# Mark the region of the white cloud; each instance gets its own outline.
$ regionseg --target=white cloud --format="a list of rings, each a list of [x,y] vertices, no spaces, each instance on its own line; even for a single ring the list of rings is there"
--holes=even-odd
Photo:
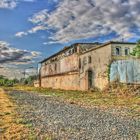
[[[115,33],[118,37],[125,38],[129,38],[133,37],[137,34],[131,31],[133,30],[134,32],[134,28],[135,26],[135,30],[139,32],[140,26],[140,17],[138,16],[140,13],[140,1],[138,0],[112,0],[108,1],[104,0],[61,0],[55,10],[51,12],[45,9],[35,14],[34,14],[32,18],[29,18],[30,23],[31,22],[38,27],[39,26],[43,27],[43,30],[45,30],[53,29],[53,33],[51,37],[49,38],[53,40],[53,41],[62,42],[66,42],[78,39],[93,37],[99,37],[103,36],[108,35],[111,33]],[[38,30],[42,30],[38,28]]]
[[[27,30],[29,31],[23,34],[25,35],[30,33],[31,34],[38,32],[36,31],[46,30],[48,28],[40,25],[39,25],[34,27],[30,30]]]
[[[50,42],[43,42],[43,45],[49,45],[59,43],[61,42],[52,41],[48,41]]]
[[[27,33],[25,32],[19,32],[14,35],[17,37],[21,37],[25,35],[27,35]]]
[[[33,2],[36,0],[0,0],[0,8],[9,9],[14,9],[17,5],[19,2]]]
[[[32,34],[42,30],[47,30],[47,27],[41,25],[37,25],[39,26],[36,26],[26,32],[21,31],[23,32],[17,32],[15,35],[15,36],[20,38],[24,36],[27,36],[28,34]]]

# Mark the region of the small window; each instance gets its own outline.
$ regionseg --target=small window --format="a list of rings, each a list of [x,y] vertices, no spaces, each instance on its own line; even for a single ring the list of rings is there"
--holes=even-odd
[[[92,63],[92,59],[90,55],[88,58],[88,62],[89,64]]]
[[[120,55],[120,48],[117,47],[116,50],[116,55]]]
[[[75,54],[77,51],[77,47],[75,47],[74,50]]]
[[[129,55],[129,48],[125,48],[125,54],[126,56]]]
[[[55,62],[55,71],[57,71],[57,64]]]

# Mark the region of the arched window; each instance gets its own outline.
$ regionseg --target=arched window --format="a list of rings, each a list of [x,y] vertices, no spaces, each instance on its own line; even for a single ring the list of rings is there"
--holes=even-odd
[[[129,55],[129,48],[125,48],[125,55]]]
[[[117,47],[116,50],[116,55],[120,55],[120,48]]]

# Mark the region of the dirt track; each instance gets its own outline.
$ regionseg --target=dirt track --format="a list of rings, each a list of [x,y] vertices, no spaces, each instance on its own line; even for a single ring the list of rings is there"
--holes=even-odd
[[[28,124],[32,125],[32,126],[36,132],[38,140],[44,140],[43,138],[46,134],[50,134],[51,136],[57,140],[138,140],[138,136],[140,129],[140,120],[132,117],[125,117],[120,115],[114,114],[110,110],[102,111],[98,108],[90,108],[90,109],[78,106],[78,105],[67,103],[60,101],[56,98],[38,94],[36,93],[30,93],[22,91],[14,91],[9,93],[9,96],[12,97],[15,102],[18,106],[18,113],[26,120],[26,124]]]

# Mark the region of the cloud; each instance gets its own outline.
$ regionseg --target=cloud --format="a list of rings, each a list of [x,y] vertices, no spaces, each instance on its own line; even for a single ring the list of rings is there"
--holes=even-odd
[[[26,33],[29,34],[29,33],[32,34],[38,32],[36,31],[46,30],[48,28],[40,25],[34,27],[30,30],[27,30],[29,31],[23,34],[26,35]]]
[[[59,42],[54,41],[50,41],[48,42],[43,42],[43,45],[49,45],[59,43]]]
[[[36,0],[0,0],[0,8],[7,9],[14,9],[17,5],[19,2],[33,2]]]
[[[23,32],[18,32],[14,35],[19,38],[20,38],[24,36],[27,36],[29,34],[33,34],[37,32],[42,30],[46,30],[47,28],[47,27],[39,25],[37,26],[36,26],[26,32],[22,31]]]
[[[12,46],[8,43],[3,41],[0,41],[0,64],[11,64],[11,63],[16,65],[21,64],[27,64],[32,62],[35,58],[39,57],[40,53],[41,52],[31,51],[32,52],[25,50],[21,50],[16,48],[10,47]]]
[[[39,29],[36,31],[43,30],[41,29],[51,31],[53,30],[52,35],[50,38],[53,41],[60,42],[62,43],[71,41],[76,39],[80,39],[94,37],[99,37],[106,36],[112,33],[113,33],[119,38],[126,38],[126,39],[137,36],[140,31],[140,17],[138,16],[140,13],[140,1],[138,0],[112,0],[108,1],[104,0],[61,0],[57,6],[53,11],[49,11],[46,9],[34,14],[29,20],[31,22],[36,26],[43,27]],[[31,33],[35,33],[37,32],[33,32]]]
[[[24,76],[26,77],[32,75],[36,75],[37,73],[37,69],[34,65],[32,68],[28,66],[28,67],[21,68],[17,67],[19,66],[3,64],[1,65],[0,66],[0,75],[2,75],[10,79],[14,79],[15,78],[19,79],[24,78]],[[25,75],[24,74],[25,71]]]
[[[21,37],[25,35],[27,35],[27,33],[25,32],[19,32],[14,35],[17,37]]]

